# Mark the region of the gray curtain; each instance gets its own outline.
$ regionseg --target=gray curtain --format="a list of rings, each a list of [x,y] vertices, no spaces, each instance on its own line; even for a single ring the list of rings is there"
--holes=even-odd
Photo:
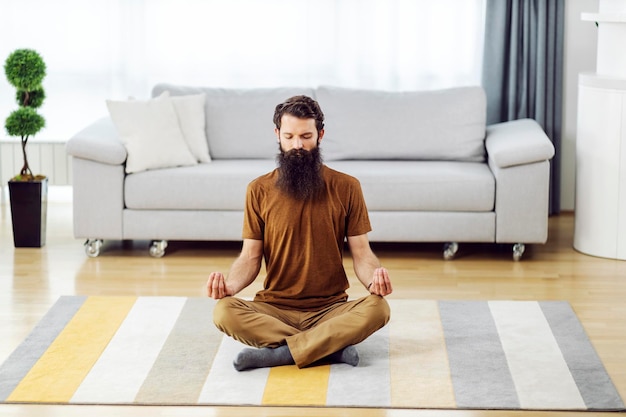
[[[551,162],[550,195],[550,214],[557,214],[560,210],[560,147],[562,127],[563,38],[564,16],[564,0],[487,0],[486,7],[485,38],[483,64],[482,84],[487,94],[487,124],[530,117],[538,122],[555,145],[556,153]]]

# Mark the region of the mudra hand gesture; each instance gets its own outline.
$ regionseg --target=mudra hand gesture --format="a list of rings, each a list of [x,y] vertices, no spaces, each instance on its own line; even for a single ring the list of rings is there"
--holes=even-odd
[[[388,272],[385,267],[380,267],[375,269],[372,280],[368,287],[369,292],[376,295],[385,296],[391,294],[393,290],[392,287]]]
[[[227,285],[225,276],[220,272],[212,272],[209,276],[206,285],[206,292],[208,297],[215,299],[220,299],[225,297],[234,295],[232,289]]]

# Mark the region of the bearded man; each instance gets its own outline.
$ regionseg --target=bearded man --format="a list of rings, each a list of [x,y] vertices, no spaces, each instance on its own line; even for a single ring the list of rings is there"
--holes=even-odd
[[[221,331],[252,348],[244,348],[234,360],[234,367],[239,370],[295,364],[299,367],[309,366],[321,360],[358,366],[359,356],[355,346],[387,323],[390,316],[389,305],[383,297],[393,292],[389,276],[371,249],[367,235],[371,228],[365,203],[358,180],[323,165],[319,146],[324,135],[324,116],[317,102],[306,96],[295,96],[276,106],[274,117],[275,131],[280,150],[277,169],[252,181],[247,189],[243,231],[243,248],[226,277],[221,272],[211,272],[206,285],[207,295],[218,300],[213,313],[214,323]],[[343,252],[346,239],[352,256],[355,275],[371,295],[355,300],[349,300],[346,291],[350,285],[343,265]],[[255,280],[261,268],[263,259],[266,265],[266,276],[262,290],[257,293],[252,302],[234,296]]]

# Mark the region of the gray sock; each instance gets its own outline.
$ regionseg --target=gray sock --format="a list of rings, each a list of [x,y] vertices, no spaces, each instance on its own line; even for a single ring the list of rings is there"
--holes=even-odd
[[[328,356],[329,360],[334,363],[344,363],[348,364],[352,366],[357,366],[359,362],[359,356],[358,351],[354,345],[350,345]]]
[[[241,371],[249,369],[287,365],[291,365],[295,363],[290,351],[287,345],[283,345],[276,348],[245,348],[240,352],[233,363],[234,366],[237,371]]]

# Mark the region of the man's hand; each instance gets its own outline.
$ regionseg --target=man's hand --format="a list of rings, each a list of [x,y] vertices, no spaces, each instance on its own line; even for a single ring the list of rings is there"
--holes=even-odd
[[[212,272],[209,276],[206,286],[207,296],[214,299],[219,299],[223,298],[227,296],[232,296],[233,292],[228,286],[225,278],[223,274],[219,272]]]
[[[385,296],[391,294],[393,290],[392,287],[388,272],[386,268],[380,267],[375,269],[372,280],[368,287],[369,292],[376,295]]]

